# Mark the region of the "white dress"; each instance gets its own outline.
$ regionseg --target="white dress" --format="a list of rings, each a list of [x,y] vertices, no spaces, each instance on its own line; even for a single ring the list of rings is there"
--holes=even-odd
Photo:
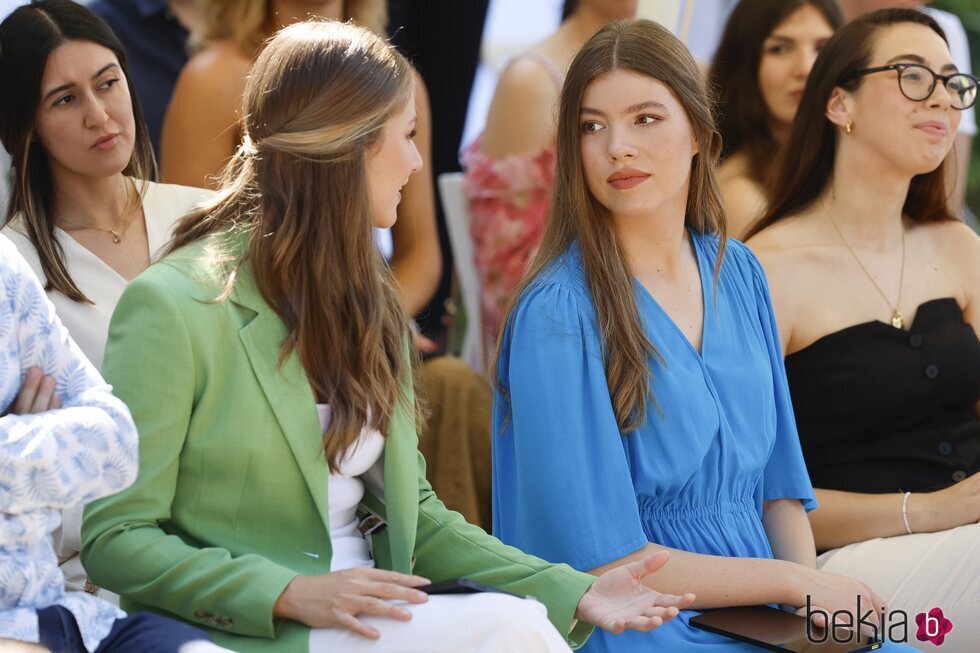
[[[330,535],[332,555],[331,560],[331,572],[360,567],[375,567],[367,542],[358,529],[357,507],[364,495],[364,483],[359,477],[376,464],[383,452],[385,441],[380,432],[364,427],[360,436],[346,453],[340,463],[338,471],[330,473],[328,481],[328,496]],[[330,406],[326,404],[316,404],[322,431],[326,429],[330,419]]]
[[[418,605],[404,604],[413,614],[409,622],[361,615],[359,619],[380,632],[381,640],[369,640],[348,630],[336,628],[315,628],[310,631],[309,653],[327,653],[338,651],[349,653],[497,653],[566,653],[571,650],[548,619],[545,607],[533,598],[523,599],[499,593],[449,596],[432,596],[427,603]],[[344,455],[337,471],[330,474],[328,484],[329,523],[332,554],[331,572],[375,566],[367,542],[358,530],[357,507],[364,495],[364,482],[361,477],[378,471],[377,463],[381,460],[385,442],[381,432],[364,427],[358,439]],[[316,404],[321,427],[325,430],[330,420],[330,407],[326,404]]]
[[[94,304],[79,303],[56,291],[46,292],[61,321],[82,351],[97,369],[101,369],[111,315],[127,283],[126,279],[57,226],[54,233],[63,251],[68,272],[78,287]],[[171,237],[174,226],[193,206],[210,195],[213,191],[182,186],[149,182],[142,202],[151,262],[157,261]],[[53,533],[55,548],[68,590],[85,590],[87,577],[79,559],[82,508],[81,504],[62,511],[62,525]],[[47,282],[35,248],[22,231],[21,222],[16,218],[0,232],[12,242],[43,284]],[[118,604],[118,597],[105,591],[99,591],[99,596]]]

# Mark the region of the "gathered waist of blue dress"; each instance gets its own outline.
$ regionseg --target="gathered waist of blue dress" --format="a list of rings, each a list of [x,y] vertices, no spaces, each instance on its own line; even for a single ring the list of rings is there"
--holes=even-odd
[[[750,497],[710,501],[684,501],[675,497],[669,500],[664,497],[638,496],[638,501],[641,524],[645,534],[651,542],[696,553],[734,557],[773,557],[760,517],[755,499]]]
[[[654,497],[647,495],[637,495],[637,502],[641,516],[646,518],[676,520],[691,519],[699,519],[751,513],[754,517],[758,515],[755,497],[748,497],[714,501],[694,502],[675,498]]]

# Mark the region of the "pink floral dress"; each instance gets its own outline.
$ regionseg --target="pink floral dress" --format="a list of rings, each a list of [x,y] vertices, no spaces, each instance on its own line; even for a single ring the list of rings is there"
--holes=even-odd
[[[486,340],[484,352],[492,352],[501,326],[504,312],[513,292],[527,270],[542,241],[546,223],[554,174],[555,152],[553,146],[536,153],[493,158],[483,153],[480,148],[480,138],[463,152],[462,164],[466,172],[463,189],[470,203],[470,230],[474,248],[474,261],[481,284],[481,307]],[[561,88],[564,77],[552,61],[540,53],[532,51],[520,56],[540,62],[551,74],[557,87]]]
[[[506,306],[513,291],[527,270],[541,242],[545,228],[554,173],[555,150],[549,148],[534,155],[514,155],[499,159],[489,157],[479,151],[479,140],[465,151],[463,161],[466,171],[464,191],[469,199],[471,215],[470,228],[474,246],[474,262],[480,279],[482,292],[481,303],[484,326],[490,343],[495,342]]]

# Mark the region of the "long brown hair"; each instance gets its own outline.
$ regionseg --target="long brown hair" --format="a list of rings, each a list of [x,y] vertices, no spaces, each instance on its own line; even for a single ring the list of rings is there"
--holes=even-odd
[[[191,40],[193,49],[201,49],[221,40],[230,39],[245,53],[252,54],[257,52],[268,35],[265,31],[269,23],[272,0],[202,0],[201,5],[203,17],[200,26],[192,35]],[[344,0],[343,20],[352,20],[383,37],[388,20],[387,3],[383,0]]]
[[[711,113],[711,102],[704,79],[689,51],[667,29],[647,19],[611,22],[590,39],[571,63],[561,94],[557,132],[556,169],[547,229],[537,255],[510,303],[507,322],[522,293],[576,241],[580,245],[585,273],[600,328],[606,378],[621,433],[634,432],[645,420],[647,401],[657,402],[650,389],[651,362],[663,359],[644,333],[633,293],[633,277],[623,249],[615,233],[609,211],[588,191],[580,145],[580,114],[585,91],[596,78],[615,70],[632,71],[658,80],[668,86],[684,108],[700,149],[693,158],[685,221],[695,232],[721,234],[715,274],[719,271],[725,248],[725,218],[715,172],[721,144]],[[500,343],[494,360],[499,361]]]
[[[117,59],[130,95],[135,126],[135,144],[130,160],[122,173],[142,181],[156,179],[156,166],[146,125],[129,71],[125,50],[108,25],[89,9],[71,0],[37,0],[16,9],[0,24],[0,140],[10,154],[15,175],[4,220],[5,225],[17,218],[36,251],[46,279],[46,290],[60,292],[76,302],[92,303],[77,286],[68,271],[63,251],[54,234],[54,199],[56,194],[46,151],[35,137],[35,119],[41,98],[40,86],[48,58],[57,47],[70,40],[89,41],[111,50]],[[138,188],[141,197],[146,188],[145,183]]]
[[[819,12],[835,32],[844,24],[844,18],[835,0],[741,0],[728,19],[718,48],[712,61],[709,78],[718,90],[717,116],[719,130],[723,139],[723,158],[742,150],[747,156],[749,177],[764,187],[768,184],[770,171],[779,148],[770,128],[770,116],[759,86],[759,70],[765,41],[779,25],[802,7],[811,6]]]
[[[328,464],[335,469],[366,423],[386,434],[398,404],[405,399],[404,386],[410,378],[410,360],[406,357],[407,319],[390,271],[374,244],[365,160],[379,141],[384,124],[412,98],[412,70],[403,57],[378,36],[363,27],[331,21],[307,21],[282,29],[261,52],[247,81],[243,101],[244,142],[224,171],[220,190],[210,202],[182,220],[175,231],[172,250],[213,235],[215,244],[228,232],[243,232],[248,243],[240,262],[251,266],[260,294],[286,325],[289,334],[281,347],[281,361],[295,349],[318,399],[331,405],[331,419],[322,441]],[[229,293],[235,278],[231,273],[225,291]]]
[[[854,72],[869,65],[876,36],[880,30],[902,23],[914,23],[930,28],[946,41],[945,33],[930,16],[915,10],[894,8],[878,10],[864,15],[847,24],[826,43],[811,71],[793,125],[789,139],[777,167],[772,189],[773,198],[764,216],[750,228],[747,239],[778,220],[803,212],[822,196],[830,183],[837,152],[838,129],[824,114],[835,87],[852,92],[861,86],[864,77],[854,76]],[[902,212],[912,220],[922,222],[955,219],[948,210],[945,182],[945,162],[932,171],[912,178]]]

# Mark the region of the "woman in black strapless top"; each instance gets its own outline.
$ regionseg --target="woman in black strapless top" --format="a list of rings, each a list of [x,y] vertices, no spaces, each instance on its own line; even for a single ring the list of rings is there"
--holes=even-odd
[[[980,396],[980,343],[972,326],[965,323],[961,308],[954,297],[930,300],[919,306],[910,330],[901,330],[877,320],[854,325],[829,334],[786,357],[786,366],[797,422],[812,483],[817,487],[861,493],[930,492],[946,488],[980,470],[980,422],[973,408]]]
[[[804,453],[820,507],[810,513],[821,569],[858,578],[884,596],[890,609],[906,609],[915,645],[915,614],[939,606],[954,625],[943,650],[972,651],[980,639],[980,276],[980,239],[945,207],[944,167],[961,115],[977,98],[976,80],[956,73],[943,33],[924,13],[897,9],[874,12],[845,27],[828,42],[811,71],[774,188],[774,200],[768,214],[750,230],[750,244],[766,268],[786,360],[786,368]]]

